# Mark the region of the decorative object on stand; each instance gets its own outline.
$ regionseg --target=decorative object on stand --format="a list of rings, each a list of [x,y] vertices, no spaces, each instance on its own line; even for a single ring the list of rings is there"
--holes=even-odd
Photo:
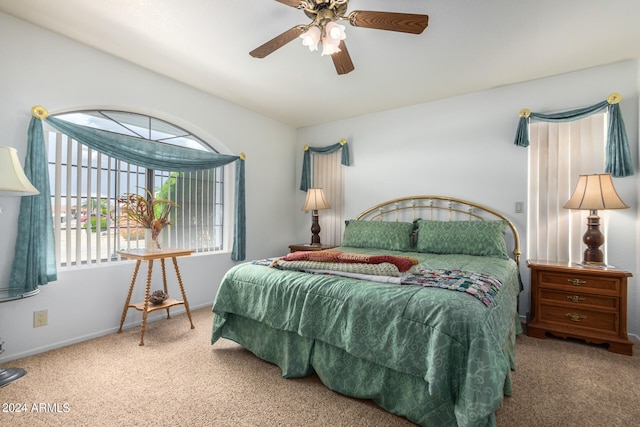
[[[149,302],[154,305],[160,305],[166,301],[167,300],[169,296],[167,293],[162,290],[157,290],[153,291],[151,295],[150,294]]]
[[[160,233],[165,226],[172,225],[168,218],[172,207],[178,207],[178,204],[170,200],[164,199],[155,199],[153,195],[149,190],[145,189],[146,195],[135,194],[131,193],[123,197],[118,200],[123,206],[124,215],[130,220],[145,228],[146,251],[155,251],[162,250],[159,239]]]
[[[583,240],[587,247],[584,253],[583,264],[589,266],[606,266],[604,259],[603,252],[599,249],[604,243],[604,236],[600,230],[600,218],[597,214],[597,210],[610,209],[619,209],[630,208],[620,198],[615,189],[610,174],[594,174],[590,175],[580,175],[575,189],[570,199],[563,207],[567,209],[588,210],[591,212],[587,218],[587,230],[583,236]]]
[[[0,196],[26,196],[39,194],[39,191],[34,187],[26,176],[17,155],[16,149],[11,147],[0,146]],[[4,387],[13,381],[26,375],[26,371],[21,368],[0,368],[0,387]],[[9,288],[0,288],[0,302],[3,302],[32,296],[38,293],[37,289],[27,294],[14,295]],[[4,352],[2,346],[4,343],[0,338],[0,355]]]
[[[321,230],[318,220],[318,210],[330,209],[330,206],[326,199],[322,188],[309,188],[307,191],[307,195],[302,210],[307,211],[312,211],[312,224],[311,228],[312,236],[311,245],[316,246],[320,246],[320,238],[319,234]]]
[[[144,234],[145,250],[152,252],[158,251],[162,250],[162,241],[160,233],[162,229],[148,228],[144,228]]]
[[[420,34],[428,27],[429,15],[419,14],[357,10],[347,14],[348,6],[348,0],[275,0],[281,3],[304,11],[305,15],[313,21],[307,25],[298,25],[293,27],[250,52],[251,56],[255,58],[263,58],[297,38],[302,38],[302,43],[312,51],[317,50],[318,44],[322,42],[322,55],[331,55],[335,67],[338,74],[342,75],[354,70],[354,66],[344,41],[346,37],[344,25],[338,24],[338,21],[348,21],[352,26],[414,34]]]

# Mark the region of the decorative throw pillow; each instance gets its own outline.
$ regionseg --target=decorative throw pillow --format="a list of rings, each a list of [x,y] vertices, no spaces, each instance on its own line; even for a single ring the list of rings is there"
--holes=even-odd
[[[508,224],[506,220],[486,221],[482,220],[472,221],[429,221],[419,220],[418,225],[418,231],[416,251],[440,254],[462,254],[508,258],[504,235]]]
[[[347,220],[342,243],[341,246],[346,246],[362,248],[378,248],[388,250],[407,251],[411,251],[411,236],[413,232],[413,224],[404,222],[365,221],[361,220]]]

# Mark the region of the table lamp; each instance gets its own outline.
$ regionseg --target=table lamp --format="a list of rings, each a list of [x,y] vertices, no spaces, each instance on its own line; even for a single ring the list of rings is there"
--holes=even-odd
[[[318,220],[318,210],[331,208],[326,199],[322,188],[309,188],[307,191],[307,195],[302,210],[307,211],[312,210],[312,224],[311,229],[312,235],[311,246],[321,246],[319,234],[321,230]]]
[[[18,158],[16,149],[12,147],[0,146],[0,195],[5,196],[18,196],[39,194],[39,192],[31,183],[25,175],[20,162]]]
[[[570,199],[563,207],[567,209],[589,210],[590,212],[587,218],[587,230],[583,237],[583,242],[588,246],[584,253],[583,262],[584,265],[598,266],[603,266],[607,265],[603,262],[603,253],[600,248],[604,242],[604,236],[600,230],[600,218],[597,214],[597,210],[608,209],[619,209],[630,208],[620,198],[615,189],[610,174],[594,174],[590,175],[580,175],[575,189]]]
[[[39,194],[39,191],[33,186],[25,175],[17,155],[16,149],[11,147],[0,146],[0,196],[22,196]],[[23,368],[0,368],[0,388],[15,380],[20,378],[27,374]],[[0,302],[18,298],[16,297],[9,297],[3,298],[0,295]],[[4,343],[0,338],[0,355],[3,351],[2,346]]]

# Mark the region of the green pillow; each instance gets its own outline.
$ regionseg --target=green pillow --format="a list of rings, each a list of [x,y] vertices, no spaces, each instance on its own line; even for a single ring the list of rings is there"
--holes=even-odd
[[[507,251],[504,236],[508,224],[506,220],[486,221],[482,220],[472,221],[429,221],[419,220],[416,250],[422,252],[441,254],[461,254],[496,257],[508,259]]]
[[[342,243],[341,246],[346,246],[362,248],[376,248],[388,250],[407,251],[411,251],[411,238],[413,231],[413,224],[405,222],[363,221],[365,220],[347,220]]]

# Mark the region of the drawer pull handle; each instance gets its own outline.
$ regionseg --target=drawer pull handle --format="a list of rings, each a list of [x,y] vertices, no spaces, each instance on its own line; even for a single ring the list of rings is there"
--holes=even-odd
[[[567,299],[575,303],[579,303],[585,300],[585,297],[582,297],[575,295],[571,296],[567,296]]]
[[[574,322],[579,322],[587,318],[587,316],[581,315],[577,313],[566,313],[566,317],[570,318],[568,319]]]
[[[566,280],[572,284],[572,285],[576,286],[580,286],[587,283],[586,282],[586,281],[578,279],[568,279]]]

